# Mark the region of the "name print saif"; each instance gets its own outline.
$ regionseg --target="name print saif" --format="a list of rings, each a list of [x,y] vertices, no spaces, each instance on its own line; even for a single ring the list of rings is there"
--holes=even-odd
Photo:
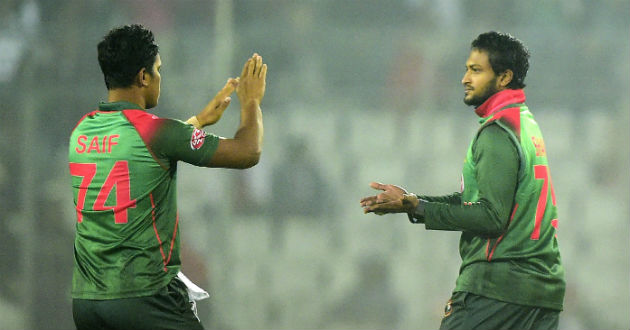
[[[83,135],[78,136],[77,141],[78,147],[75,147],[75,151],[78,153],[89,153],[93,152],[102,153],[111,153],[113,145],[114,146],[119,144],[116,140],[121,136],[118,134],[111,135],[106,135],[101,137],[97,136],[90,137]],[[90,141],[89,145],[85,142]]]

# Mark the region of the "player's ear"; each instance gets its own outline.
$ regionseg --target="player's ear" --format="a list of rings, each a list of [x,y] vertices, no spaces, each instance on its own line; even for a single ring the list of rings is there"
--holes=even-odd
[[[512,80],[513,78],[513,71],[509,69],[508,69],[499,75],[499,77],[498,81],[499,87],[506,88]]]
[[[149,74],[146,70],[146,68],[141,68],[139,72],[136,74],[135,81],[136,85],[140,87],[147,87],[149,84],[149,78],[150,80]]]

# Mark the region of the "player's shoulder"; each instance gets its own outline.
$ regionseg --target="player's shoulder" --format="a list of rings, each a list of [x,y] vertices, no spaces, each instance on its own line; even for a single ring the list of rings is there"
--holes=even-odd
[[[132,110],[122,110],[122,112],[129,122],[142,137],[146,141],[150,141],[161,136],[171,136],[174,134],[181,134],[183,131],[187,133],[193,129],[192,125],[189,124],[177,119],[167,118],[160,117],[154,114],[149,113],[143,110],[138,110],[134,109]]]
[[[511,135],[509,129],[504,126],[506,125],[501,125],[500,122],[492,122],[484,125],[480,128],[477,134],[475,141],[475,146],[496,147],[496,145],[506,143],[513,143]]]
[[[143,110],[135,109],[131,109],[127,110],[122,110],[122,112],[127,119],[134,125],[139,124],[149,124],[172,125],[187,125],[187,123],[181,121],[181,120],[169,118],[160,117],[154,114],[147,112]]]
[[[128,110],[123,110],[121,111],[126,118],[132,123],[140,121],[149,121],[147,122],[163,120],[163,119],[154,114],[149,113],[143,110],[135,109],[126,109]]]
[[[135,129],[146,142],[150,141],[151,139],[162,126],[163,128],[166,119],[159,117],[155,114],[149,113],[143,110],[135,109],[128,109],[120,111],[127,120]]]
[[[493,121],[485,124],[479,128],[479,134],[490,135],[498,134],[502,134],[506,133],[507,128],[500,124],[501,123],[497,121]]]
[[[98,110],[93,110],[83,115],[76,123],[74,127],[71,132],[72,133],[73,133],[80,127],[82,123],[84,123],[86,119],[93,119],[97,113],[101,112],[103,112],[97,109]]]
[[[143,110],[133,109],[127,110],[121,110],[122,113],[131,124],[139,130],[142,131],[149,129],[149,130],[153,130],[157,128],[162,128],[166,126],[171,126],[179,122],[178,120],[160,117],[154,114],[147,112]]]
[[[509,135],[508,131],[509,129],[499,121],[494,121],[486,123],[480,127],[477,133],[477,139],[481,138],[486,139],[491,139],[495,138]]]
[[[83,115],[77,122],[71,132],[72,133],[74,133],[82,122],[87,118],[90,113],[86,113],[88,114]]]

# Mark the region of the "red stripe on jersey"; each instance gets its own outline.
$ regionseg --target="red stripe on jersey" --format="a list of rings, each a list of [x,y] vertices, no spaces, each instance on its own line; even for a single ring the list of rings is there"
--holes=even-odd
[[[551,224],[556,230],[556,234],[555,232],[554,237],[558,238],[557,237],[558,221],[558,219],[553,219],[551,220]]]
[[[174,229],[169,252],[168,259],[167,257],[166,264],[168,264],[169,263],[171,258],[174,246],[174,243],[176,238],[178,222],[179,217],[177,212],[176,219]]]
[[[488,258],[488,251],[490,247],[490,240],[488,237],[488,242],[486,244],[486,260],[487,258],[489,262],[490,260],[490,258]]]
[[[150,146],[150,142],[162,124],[162,119],[154,115],[147,113],[146,111],[134,109],[130,109],[126,110],[122,110],[123,113],[139,134],[145,145],[152,156],[161,167],[166,170],[169,170],[168,164],[163,164],[154,153]]]
[[[553,206],[556,206],[556,198],[553,186],[553,181],[552,181],[550,173],[549,174],[549,183],[551,187],[551,191],[552,201]],[[549,167],[547,170],[549,171]]]
[[[156,224],[155,207],[155,205],[152,193],[150,193],[150,199],[152,208],[151,210],[153,226],[156,237],[159,244],[160,250],[162,256],[164,267],[164,271],[167,272],[167,260],[162,247],[163,244],[159,236],[159,235]],[[170,260],[170,256],[169,254],[169,258]]]
[[[160,123],[160,118],[152,114],[147,113],[146,111],[140,110],[134,109],[136,110],[122,110],[123,114],[126,116],[129,121],[136,129],[145,143],[149,143],[152,138],[159,127]]]

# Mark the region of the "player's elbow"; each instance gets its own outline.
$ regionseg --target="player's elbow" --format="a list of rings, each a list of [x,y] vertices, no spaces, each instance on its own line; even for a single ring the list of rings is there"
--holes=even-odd
[[[253,167],[259,163],[262,151],[260,144],[241,144],[237,152],[236,156],[238,160],[233,168],[240,169],[245,169]]]
[[[506,221],[502,221],[502,219],[497,216],[492,216],[490,222],[489,220],[484,229],[484,235],[490,238],[496,238],[504,234],[504,233],[506,229]]]
[[[485,227],[483,232],[483,236],[490,238],[496,238],[502,235],[504,231],[504,228],[497,225],[491,225],[487,227]]]
[[[245,169],[250,168],[258,164],[260,160],[261,154],[261,150],[259,149],[255,149],[257,150],[252,150],[247,152],[243,157],[240,167],[237,168],[241,169]]]
[[[243,169],[250,168],[256,165],[260,160],[262,150],[259,144],[253,144],[243,143],[242,141],[231,139],[224,139],[219,142],[219,145],[208,167],[218,167],[236,169]]]
[[[500,215],[494,208],[489,206],[485,208],[485,217],[486,221],[483,221],[480,230],[483,236],[490,238],[496,238],[504,234],[507,226],[508,220],[505,216]]]

